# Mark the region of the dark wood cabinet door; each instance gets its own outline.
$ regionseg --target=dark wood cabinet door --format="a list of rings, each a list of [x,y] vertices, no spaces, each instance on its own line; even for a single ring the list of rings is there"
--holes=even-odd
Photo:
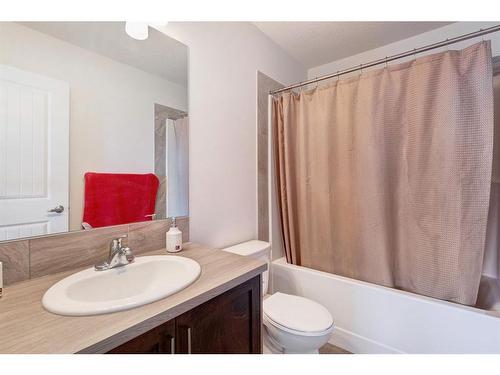
[[[209,354],[217,354],[230,353],[239,354],[262,353],[261,324],[261,280],[260,275],[191,310],[176,318],[176,353]]]
[[[260,275],[218,296],[172,320],[165,323],[109,351],[110,354],[165,354],[184,353],[215,354],[232,353],[245,354],[262,352],[261,323],[261,277]]]
[[[109,352],[111,354],[174,354],[175,350],[175,321],[172,320],[157,327],[114,349]]]

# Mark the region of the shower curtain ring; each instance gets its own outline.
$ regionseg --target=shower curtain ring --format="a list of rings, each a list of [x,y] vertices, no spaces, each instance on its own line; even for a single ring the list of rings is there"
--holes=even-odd
[[[484,35],[485,34],[481,35],[482,42],[484,42]],[[484,31],[482,30],[484,29],[480,28],[480,32]]]
[[[337,81],[339,81],[339,77],[340,75],[338,70],[337,72],[337,76],[336,74]]]
[[[416,48],[414,48],[413,51],[414,52],[413,55],[415,61],[416,59]]]
[[[363,64],[360,64],[360,75],[364,74],[363,73]]]
[[[316,90],[318,88],[319,84],[318,77],[315,77],[316,83]]]
[[[388,57],[386,55],[385,60],[385,68],[388,68],[388,62],[387,61]]]

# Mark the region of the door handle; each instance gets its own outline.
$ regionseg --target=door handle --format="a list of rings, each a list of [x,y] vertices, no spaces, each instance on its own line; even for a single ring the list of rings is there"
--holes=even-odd
[[[191,354],[192,352],[191,332],[191,328],[189,326],[187,329],[187,340],[188,350],[188,354]]]
[[[47,212],[52,213],[57,213],[59,214],[63,212],[64,211],[64,207],[61,205],[59,205],[55,207],[47,211]]]
[[[175,354],[175,337],[171,337],[170,340],[171,350],[171,354]]]
[[[165,339],[170,341],[170,352],[171,354],[175,354],[175,337],[169,334],[168,333],[165,337]]]

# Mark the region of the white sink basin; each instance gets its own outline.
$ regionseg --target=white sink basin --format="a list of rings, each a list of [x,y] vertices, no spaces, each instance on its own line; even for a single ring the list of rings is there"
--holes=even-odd
[[[42,301],[43,306],[49,311],[56,314],[75,316],[96,315],[129,309],[159,300],[175,293],[185,288],[194,282],[200,274],[201,268],[197,262],[188,258],[177,256],[159,255],[161,256],[151,256],[137,257],[134,262],[126,266],[102,271],[96,271],[92,268],[71,275],[54,284],[44,295]]]

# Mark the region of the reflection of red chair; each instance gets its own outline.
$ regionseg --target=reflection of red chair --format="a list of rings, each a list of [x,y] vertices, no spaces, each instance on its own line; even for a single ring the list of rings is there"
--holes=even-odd
[[[87,228],[93,228],[100,227],[152,220],[152,214],[154,214],[156,197],[159,184],[158,178],[153,174],[128,174],[100,173],[86,172],[85,177],[84,210],[82,227]]]

